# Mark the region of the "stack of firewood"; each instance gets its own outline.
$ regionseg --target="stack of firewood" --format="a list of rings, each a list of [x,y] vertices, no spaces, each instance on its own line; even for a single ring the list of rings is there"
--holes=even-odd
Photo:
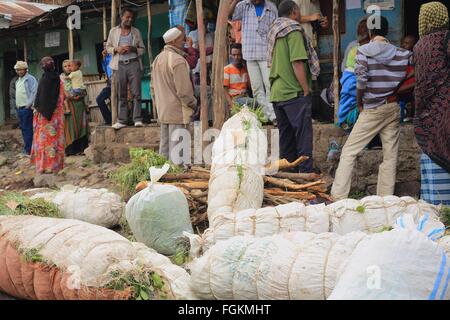
[[[294,162],[290,163],[284,159],[274,162],[266,167],[266,174],[264,178],[265,185],[263,206],[273,206],[298,201],[296,202],[310,203],[311,201],[320,202],[332,201],[327,192],[331,183],[331,179],[315,173],[295,173],[280,171],[295,167],[296,166],[307,159],[307,157],[301,157]],[[193,166],[183,173],[167,173],[161,179],[161,183],[165,183],[173,185],[179,188],[185,195],[188,201],[193,225],[202,229],[207,226],[207,209],[208,187],[210,172],[208,168]],[[148,182],[142,182],[136,188],[137,192],[146,186]]]

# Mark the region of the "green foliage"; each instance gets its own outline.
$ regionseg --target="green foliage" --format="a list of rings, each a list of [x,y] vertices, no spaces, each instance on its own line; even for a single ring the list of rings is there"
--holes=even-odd
[[[37,248],[33,248],[31,249],[22,249],[21,252],[22,256],[23,256],[26,262],[33,263],[44,263],[46,262],[42,255],[40,254],[38,249]]]
[[[163,156],[152,150],[139,148],[132,148],[130,151],[131,162],[119,168],[110,175],[110,179],[117,184],[117,188],[121,195],[125,200],[130,198],[135,192],[135,187],[139,182],[151,179],[150,178],[149,173],[149,168],[153,166],[160,167],[166,163],[170,164],[169,172],[181,172],[181,169],[170,162]]]
[[[136,238],[135,238],[127,220],[125,214],[122,214],[121,218],[119,222],[120,231],[117,232],[132,242],[136,242]]]
[[[40,198],[36,199],[31,199],[19,193],[10,192],[0,197],[0,215],[30,215],[42,217],[62,218],[63,216],[58,207],[54,204],[45,200]]]
[[[91,167],[93,166],[93,162],[92,161],[88,159],[84,159],[81,164],[81,167],[85,168],[87,167]]]
[[[441,222],[444,223],[445,226],[450,227],[450,207],[446,206],[442,206],[440,214],[441,217],[440,218]]]
[[[128,273],[124,274],[117,271],[112,272],[111,275],[112,280],[105,286],[105,288],[122,291],[130,287],[132,288],[132,299],[139,300],[163,299],[167,298],[164,288],[165,284],[161,277],[155,273],[142,270],[138,272]]]
[[[363,214],[365,211],[365,207],[361,205],[357,207],[356,210],[357,212]]]
[[[354,192],[349,195],[350,200],[351,199],[355,199],[358,200],[363,198],[364,196],[365,198],[365,193],[360,191],[356,192]]]
[[[238,189],[239,191],[243,180],[244,173],[244,169],[242,164],[236,166],[238,177]]]
[[[175,264],[179,266],[183,266],[185,263],[189,261],[189,256],[190,244],[188,239],[181,239],[177,249],[174,255],[169,257],[173,264]]]
[[[393,227],[391,226],[386,226],[382,227],[379,231],[376,232],[379,233],[380,233],[393,230]]]
[[[249,111],[255,114],[255,115],[260,123],[264,124],[268,122],[268,120],[263,111],[262,107],[257,107],[256,109],[253,105],[253,108],[249,108]],[[233,104],[233,106],[231,110],[231,116],[233,116],[241,111],[242,111],[243,108],[244,107],[238,104]]]
[[[250,120],[246,119],[245,119],[241,121],[243,122],[242,123],[245,131],[249,131],[251,128],[251,124]]]

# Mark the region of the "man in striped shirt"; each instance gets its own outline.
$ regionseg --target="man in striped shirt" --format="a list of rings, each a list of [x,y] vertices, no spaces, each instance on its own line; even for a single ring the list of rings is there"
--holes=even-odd
[[[231,57],[232,63],[228,65],[224,68],[224,83],[223,83],[226,101],[228,109],[227,112],[229,112],[233,106],[233,104],[237,104],[241,105],[245,104],[252,108],[254,103],[253,99],[248,96],[248,90],[250,87],[250,82],[248,73],[242,58],[242,49],[241,44],[236,43],[231,46]]]
[[[386,37],[388,33],[388,22],[385,17],[379,16],[374,19],[379,19],[379,25],[373,26],[369,19],[368,26],[371,39],[370,43],[360,47],[357,52],[355,71],[357,78],[357,102],[360,115],[343,149],[331,193],[334,200],[347,198],[350,190],[353,166],[357,156],[376,135],[380,134],[383,147],[383,161],[379,168],[377,190],[377,196],[393,195],[395,185],[398,148],[400,129],[400,109],[395,96],[398,87],[405,78],[408,64],[411,53],[405,50],[390,44]]]

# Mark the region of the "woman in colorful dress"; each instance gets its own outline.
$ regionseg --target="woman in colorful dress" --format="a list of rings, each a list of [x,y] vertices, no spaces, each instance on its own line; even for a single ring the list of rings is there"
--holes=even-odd
[[[83,97],[72,99],[68,98],[68,94],[71,88],[71,84],[70,80],[67,80],[63,77],[71,73],[69,66],[71,61],[66,59],[63,63],[63,74],[61,74],[61,79],[64,84],[64,91],[69,105],[70,113],[65,115],[64,122],[65,120],[64,132],[65,130],[66,151],[65,149],[66,156],[81,154],[88,146],[88,119],[86,111],[86,106]]]
[[[414,56],[416,83],[415,90],[416,111],[414,122],[417,141],[422,150],[421,163],[421,198],[429,203],[450,205],[450,46],[449,17],[448,10],[445,5],[439,2],[431,2],[421,6],[419,17],[419,31],[420,39],[414,48]]]
[[[33,121],[34,136],[31,154],[31,162],[36,166],[36,173],[41,174],[53,174],[57,173],[63,168],[64,162],[64,115],[63,111],[64,93],[63,85],[55,69],[54,60],[50,57],[45,57],[41,60],[40,65],[44,72],[42,77],[39,82],[34,107],[35,111]]]

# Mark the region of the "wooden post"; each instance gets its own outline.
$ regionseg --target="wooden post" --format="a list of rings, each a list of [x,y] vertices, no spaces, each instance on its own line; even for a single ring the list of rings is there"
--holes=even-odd
[[[333,77],[334,89],[334,93],[335,123],[337,123],[338,119],[339,102],[340,92],[339,65],[340,67],[340,38],[339,15],[339,0],[333,0],[333,25],[332,23],[333,31],[333,71],[334,75]]]
[[[204,24],[202,0],[196,0],[197,23],[199,44],[200,58],[200,101],[201,105],[200,114],[202,137],[205,132],[208,128],[208,108],[207,85],[207,72],[206,55],[205,32],[205,26]],[[206,144],[202,139],[204,148]]]
[[[68,44],[69,60],[74,60],[74,49],[73,34],[73,30],[72,21],[69,17],[69,27],[68,40]]]
[[[150,70],[151,72],[151,68],[153,61],[152,51],[151,42],[151,36],[152,24],[152,20],[151,7],[150,0],[147,0],[147,11],[148,21],[147,40],[147,47],[149,60]]]
[[[226,36],[228,25],[228,18],[230,7],[230,0],[220,0],[217,19],[214,45],[214,49],[212,67],[212,95],[214,98],[213,102],[214,118],[214,128],[219,129],[220,130],[225,120],[224,94],[223,83],[223,77],[224,63],[226,56],[227,40]]]
[[[108,31],[106,17],[107,13],[106,11],[106,7],[104,4],[103,9],[103,40],[106,40],[108,36]]]
[[[24,60],[26,63],[28,60],[27,46],[27,42],[25,38],[23,41]]]
[[[118,112],[117,103],[117,71],[113,71],[112,75],[111,84],[111,99],[110,97],[111,104],[112,124],[115,124],[117,121],[117,110]],[[112,0],[111,7],[111,29],[115,27],[116,26],[117,8],[117,4],[116,0]]]

